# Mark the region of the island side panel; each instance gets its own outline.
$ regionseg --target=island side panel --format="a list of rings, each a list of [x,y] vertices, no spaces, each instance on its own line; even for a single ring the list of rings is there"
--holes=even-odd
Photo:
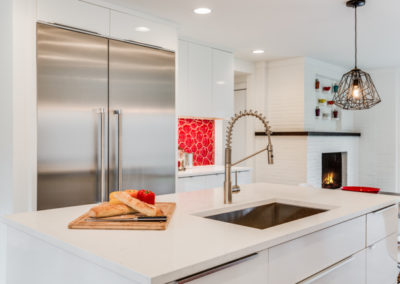
[[[0,283],[7,283],[6,280],[6,251],[7,245],[6,238],[7,236],[6,225],[0,222]]]
[[[42,240],[11,227],[7,225],[6,232],[7,236],[6,247],[6,283],[15,284],[35,283],[46,284],[72,284],[85,284],[89,283],[104,284],[116,283],[121,284],[147,284],[151,282],[147,281],[134,281],[89,261],[75,255]]]

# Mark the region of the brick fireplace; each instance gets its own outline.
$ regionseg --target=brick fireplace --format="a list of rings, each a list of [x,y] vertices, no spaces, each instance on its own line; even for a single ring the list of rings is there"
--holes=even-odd
[[[304,184],[319,188],[323,187],[323,164],[322,160],[323,154],[333,153],[337,153],[337,162],[341,161],[341,168],[336,170],[340,172],[336,178],[338,180],[335,185],[325,186],[328,188],[337,188],[341,186],[352,185],[359,185],[359,133],[342,133],[338,132],[334,133],[308,132],[275,132],[272,138],[274,150],[275,161],[274,165],[267,165],[264,155],[255,156],[255,180],[258,182],[268,182],[272,183],[297,185]],[[257,133],[255,149],[265,147],[265,137]]]

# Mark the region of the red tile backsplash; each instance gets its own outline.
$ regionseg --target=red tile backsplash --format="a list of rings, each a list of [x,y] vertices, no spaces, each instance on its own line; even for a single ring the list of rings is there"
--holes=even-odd
[[[192,119],[180,118],[178,121],[178,146],[188,153],[193,153],[193,165],[196,166],[210,165],[214,165],[215,161],[215,124],[214,120],[198,119]]]

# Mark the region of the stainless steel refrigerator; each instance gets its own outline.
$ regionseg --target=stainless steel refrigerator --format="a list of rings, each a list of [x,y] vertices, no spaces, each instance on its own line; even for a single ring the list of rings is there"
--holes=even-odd
[[[119,41],[62,28],[38,23],[37,28],[37,72],[38,94],[37,98],[38,114],[38,170],[37,197],[39,210],[99,202],[107,197],[109,192],[117,190],[147,188],[158,194],[173,193],[175,189],[175,53],[165,50]]]

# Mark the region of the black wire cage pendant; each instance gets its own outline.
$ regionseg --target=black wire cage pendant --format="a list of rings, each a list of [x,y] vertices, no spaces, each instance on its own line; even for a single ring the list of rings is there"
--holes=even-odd
[[[346,6],[355,9],[355,68],[343,75],[338,87],[338,92],[334,95],[333,99],[336,105],[347,110],[359,110],[368,109],[381,102],[380,97],[372,80],[369,74],[357,68],[357,7],[364,6],[365,4],[365,0],[351,0],[346,3]]]

